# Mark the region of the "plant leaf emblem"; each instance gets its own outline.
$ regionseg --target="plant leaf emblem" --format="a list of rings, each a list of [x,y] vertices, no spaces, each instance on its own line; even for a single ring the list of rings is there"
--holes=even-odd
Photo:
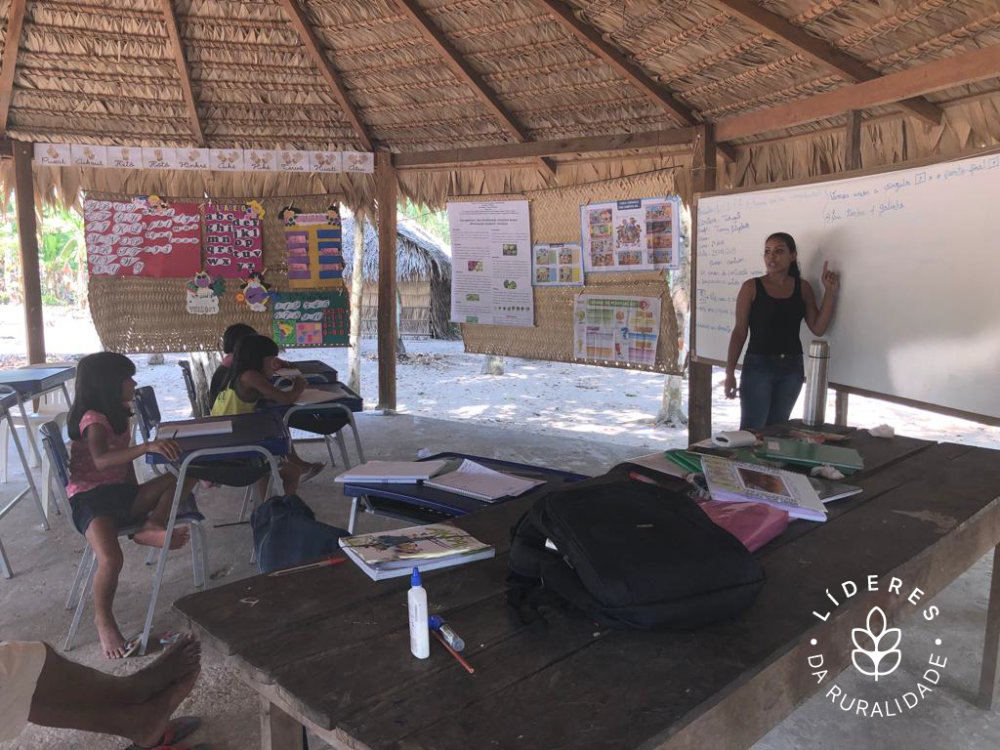
[[[869,612],[866,623],[868,628],[856,628],[852,630],[852,639],[856,648],[852,652],[852,662],[857,670],[867,676],[873,676],[876,681],[882,676],[890,675],[901,664],[901,652],[898,647],[901,640],[901,632],[899,628],[888,628],[886,615],[881,608],[876,606]]]

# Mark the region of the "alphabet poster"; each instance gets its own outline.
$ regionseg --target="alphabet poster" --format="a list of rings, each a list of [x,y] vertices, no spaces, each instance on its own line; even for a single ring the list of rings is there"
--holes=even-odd
[[[289,347],[332,347],[349,345],[350,308],[348,295],[344,292],[289,292],[272,294],[273,312],[273,338],[279,345]]]
[[[293,289],[338,289],[344,287],[343,278],[344,261],[342,253],[341,222],[338,205],[331,205],[325,213],[304,214],[292,205],[279,211],[279,217],[284,225],[287,255],[287,275],[289,287]]]
[[[90,275],[98,276],[140,276],[170,278],[191,278],[201,269],[201,219],[199,205],[195,203],[168,203],[157,196],[135,197],[129,202],[84,200],[85,237]]]
[[[264,209],[256,200],[247,204],[208,204],[205,208],[205,268],[216,277],[229,278],[246,278],[250,273],[262,271],[263,239],[260,219]]]
[[[679,268],[679,199],[666,197],[626,200],[581,206],[581,232],[585,272],[636,271]]]

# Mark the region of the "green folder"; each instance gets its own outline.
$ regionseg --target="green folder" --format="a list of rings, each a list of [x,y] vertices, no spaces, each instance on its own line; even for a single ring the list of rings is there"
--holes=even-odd
[[[850,470],[859,470],[863,468],[863,461],[859,453],[854,449],[780,438],[765,437],[758,453],[770,458],[808,466],[828,464],[835,467]]]

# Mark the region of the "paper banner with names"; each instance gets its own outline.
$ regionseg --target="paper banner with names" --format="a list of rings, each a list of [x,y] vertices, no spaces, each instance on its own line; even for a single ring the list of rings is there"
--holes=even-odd
[[[249,273],[263,271],[263,244],[261,223],[258,208],[245,204],[211,204],[205,205],[205,267],[213,276],[227,278],[246,278]]]
[[[284,223],[287,258],[287,275],[289,287],[293,289],[335,289],[344,287],[343,277],[344,261],[342,253],[341,223],[338,206],[332,204],[325,213],[301,213],[291,206],[279,211],[279,219]]]
[[[624,271],[637,271],[679,268],[679,199],[664,197],[626,200],[581,206],[581,235],[586,273]]]
[[[535,244],[533,248],[532,261],[533,265],[532,282],[535,286],[581,286],[584,282],[581,254],[581,248],[579,243],[554,243],[550,244]]]
[[[661,299],[652,297],[610,296],[582,294],[576,297],[574,313],[574,359],[589,360],[651,366],[655,364],[660,321]]]
[[[273,315],[273,338],[281,347],[331,347],[348,346],[350,321],[349,297],[346,292],[283,292],[272,295]]]
[[[491,201],[487,202],[452,202],[447,205],[452,247],[453,274],[451,304],[451,320],[455,322],[529,327],[534,325],[529,208],[527,201]]]
[[[89,200],[84,201],[85,236],[89,273],[94,276],[142,276],[168,278],[191,278],[201,269],[201,219],[199,205],[195,203],[167,203],[156,196],[136,198],[129,202]]]

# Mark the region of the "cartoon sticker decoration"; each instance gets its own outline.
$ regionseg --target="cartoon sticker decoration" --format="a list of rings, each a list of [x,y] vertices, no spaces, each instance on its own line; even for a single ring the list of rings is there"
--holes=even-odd
[[[214,315],[219,313],[219,300],[224,292],[224,281],[220,278],[213,279],[206,271],[202,270],[195,274],[192,280],[186,284],[186,306],[188,314],[205,315]]]
[[[253,312],[266,312],[269,299],[271,295],[270,285],[264,282],[263,273],[252,272],[241,285],[241,290],[236,295],[236,302],[245,303]]]

